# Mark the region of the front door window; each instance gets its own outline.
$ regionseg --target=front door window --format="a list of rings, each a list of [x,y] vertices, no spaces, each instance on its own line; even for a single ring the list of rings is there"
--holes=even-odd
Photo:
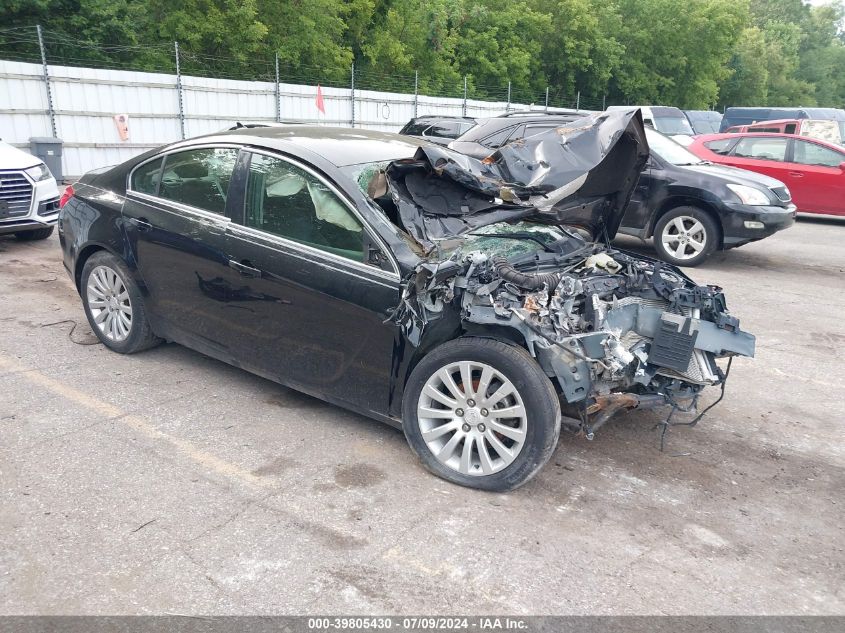
[[[319,179],[310,173],[281,159],[259,154],[252,154],[247,181],[244,223],[248,226],[327,252],[360,262],[364,261],[363,244],[363,226],[358,218],[340,198]]]

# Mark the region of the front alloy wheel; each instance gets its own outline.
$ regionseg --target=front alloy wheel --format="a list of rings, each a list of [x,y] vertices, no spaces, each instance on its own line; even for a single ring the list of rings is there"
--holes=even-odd
[[[707,246],[708,236],[702,223],[694,217],[682,215],[675,218],[663,228],[660,238],[665,250],[678,260],[691,260],[703,253]]]
[[[440,463],[464,475],[473,476],[490,475],[509,466],[522,450],[526,440],[528,420],[522,397],[511,381],[488,364],[462,361],[444,366],[427,380],[418,401],[417,414],[418,423],[427,447]]]
[[[513,343],[489,338],[464,337],[447,342],[429,352],[415,367],[407,381],[403,399],[403,430],[412,449],[430,471],[447,480],[460,485],[494,491],[512,490],[532,478],[548,460],[556,447],[560,429],[560,403],[554,387],[537,362],[525,349]]]
[[[659,218],[654,229],[654,246],[661,259],[675,265],[691,267],[699,265],[719,246],[720,230],[717,221],[708,213],[695,207],[685,206],[672,209]]]

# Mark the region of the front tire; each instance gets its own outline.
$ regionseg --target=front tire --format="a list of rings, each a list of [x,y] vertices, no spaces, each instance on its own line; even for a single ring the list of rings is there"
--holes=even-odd
[[[123,262],[111,253],[100,251],[91,256],[85,263],[81,277],[81,294],[85,312],[92,330],[102,343],[114,351],[125,354],[131,354],[157,345],[161,340],[153,333],[149,323],[141,293],[130,272]]]
[[[655,226],[653,237],[654,247],[661,259],[677,266],[695,267],[704,262],[717,247],[720,239],[720,231],[717,223],[709,213],[694,207],[684,206],[672,209],[660,217]]]
[[[21,241],[30,241],[43,240],[48,238],[53,234],[54,228],[53,226],[15,233],[16,238]]]
[[[553,454],[559,437],[561,418],[559,399],[551,382],[528,352],[522,348],[496,340],[481,338],[461,338],[442,345],[426,355],[413,371],[406,386],[403,404],[403,428],[410,447],[431,472],[451,482],[464,486],[493,491],[511,491],[533,477]]]

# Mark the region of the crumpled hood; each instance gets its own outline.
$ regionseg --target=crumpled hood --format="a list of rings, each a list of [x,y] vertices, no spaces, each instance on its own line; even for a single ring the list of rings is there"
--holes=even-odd
[[[610,239],[615,235],[648,156],[648,149],[640,111],[606,112],[588,116],[558,128],[505,145],[482,161],[443,147],[421,146],[413,158],[392,162],[387,170],[388,185],[404,228],[423,246],[430,250],[438,241],[457,237],[485,225],[530,217],[536,221],[582,227],[595,236]]]
[[[0,142],[0,170],[25,169],[37,165],[42,162],[40,159],[9,144],[4,142]]]

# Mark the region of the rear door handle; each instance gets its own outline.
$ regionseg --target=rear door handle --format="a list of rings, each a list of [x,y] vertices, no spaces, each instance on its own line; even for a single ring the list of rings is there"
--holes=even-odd
[[[804,174],[800,172],[799,172],[792,171],[788,172],[790,176],[798,178],[800,178],[804,177]]]
[[[259,278],[262,274],[260,270],[252,266],[248,260],[243,260],[241,263],[234,260],[229,260],[229,266],[244,276]]]
[[[146,232],[152,230],[153,226],[146,218],[141,217],[139,218],[130,218],[130,222],[136,226],[138,230],[142,232]]]

